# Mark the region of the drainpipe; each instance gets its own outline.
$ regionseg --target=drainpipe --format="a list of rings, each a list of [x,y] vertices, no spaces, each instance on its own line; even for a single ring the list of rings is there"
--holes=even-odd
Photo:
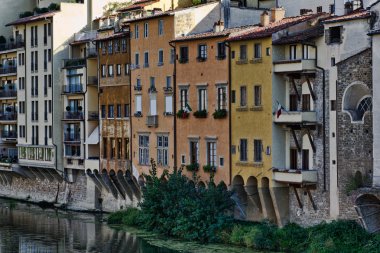
[[[322,105],[323,121],[322,125],[323,133],[323,178],[323,191],[325,192],[327,187],[326,186],[326,111],[325,107],[326,100],[326,96],[325,92],[326,84],[325,75],[326,77],[325,70],[325,69],[319,66],[318,65],[318,49],[315,45],[314,47],[316,51],[316,68],[322,71],[323,79],[323,87],[322,85],[323,93],[323,100]]]
[[[231,96],[232,92],[231,75],[231,48],[229,43],[227,42],[226,41],[225,45],[228,49],[228,83],[229,87],[228,91],[229,97],[228,107],[229,113],[229,127],[228,133],[229,157],[229,184],[231,187],[232,181],[232,154],[231,150],[232,132],[231,125],[232,127],[231,106]]]
[[[129,133],[129,144],[130,148],[129,153],[130,172],[133,179],[133,164],[132,159],[133,155],[133,144],[132,138],[133,140],[132,131],[132,126],[133,128],[132,119],[133,119],[132,114],[132,82],[131,69],[129,66],[129,93],[130,91],[129,98],[129,128],[130,126]],[[129,29],[127,41],[128,43],[129,61],[128,64],[131,65],[132,59],[131,46],[131,42],[130,27]]]
[[[176,103],[177,96],[176,93],[176,86],[177,82],[176,75],[176,63],[177,57],[175,44],[172,43],[174,42],[169,42],[170,48],[171,46],[174,51],[174,56],[175,56],[173,60],[174,60],[173,65],[174,63],[173,74],[173,93],[174,101],[173,105],[174,121],[174,132],[173,136],[174,140],[174,169],[178,168],[177,167],[177,118],[175,114],[177,110],[175,109],[177,108]]]

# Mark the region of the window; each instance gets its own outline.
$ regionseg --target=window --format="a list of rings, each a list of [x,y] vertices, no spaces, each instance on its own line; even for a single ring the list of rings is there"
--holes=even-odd
[[[303,94],[302,97],[302,111],[309,111],[311,110],[310,95],[308,94]]]
[[[262,162],[262,149],[263,151],[262,144],[262,140],[254,140],[254,162]]]
[[[217,157],[216,152],[216,142],[207,142],[207,165],[209,165],[215,167],[217,166],[216,161]]]
[[[240,106],[245,107],[243,106],[247,106],[247,99],[246,86],[241,86],[240,89]]]
[[[106,137],[103,137],[103,158],[108,158],[108,154],[107,143],[108,142]]]
[[[124,69],[125,73],[123,74],[128,75],[129,75],[130,68],[129,64],[125,64],[124,67]]]
[[[113,65],[108,65],[108,77],[113,77],[114,75],[113,69]]]
[[[151,93],[152,91],[156,91],[155,84],[155,77],[150,77],[150,89]]]
[[[109,42],[108,40],[108,54],[112,54],[113,52],[113,43],[111,39]]]
[[[117,138],[117,150],[116,157],[117,159],[121,159],[122,157],[122,140],[121,138]]]
[[[336,62],[335,57],[331,57],[331,66],[335,66],[336,64]]]
[[[163,20],[159,20],[158,23],[158,35],[163,35],[163,31],[164,27],[163,24],[164,21]]]
[[[121,41],[121,49],[123,53],[127,52],[127,42],[126,38],[122,38]]]
[[[173,64],[176,58],[175,51],[172,47],[170,50],[170,64]]]
[[[173,97],[171,96],[165,96],[165,112],[168,116],[169,115],[173,114]]]
[[[108,105],[108,118],[114,118],[114,105]]]
[[[195,140],[191,140],[193,141],[190,141],[190,164],[197,164],[199,160],[199,142]]]
[[[224,157],[220,157],[219,160],[219,166],[223,167],[224,165]]]
[[[142,96],[140,95],[136,95],[135,98],[135,106],[136,104],[135,111],[136,113],[140,113],[141,115],[142,111]]]
[[[180,101],[181,109],[184,110],[185,110],[188,102],[188,89],[181,89],[180,92]]]
[[[116,71],[117,76],[120,76],[121,74],[121,64],[118,64],[116,65],[117,69],[116,67],[117,73]]]
[[[218,87],[217,91],[218,93],[218,98],[217,96],[218,102],[218,110],[226,110],[227,108],[227,87],[225,86],[220,86],[222,87]]]
[[[246,60],[247,58],[247,46],[245,45],[240,45],[240,59],[238,60]]]
[[[166,87],[167,89],[171,88],[171,79],[172,77],[171,76],[167,76],[166,79]]]
[[[127,138],[125,139],[124,148],[124,156],[126,160],[129,160],[130,158],[129,153],[130,153],[129,138]]]
[[[160,49],[158,52],[158,66],[164,65],[163,64],[164,60],[164,56],[162,55],[164,55],[163,50]]]
[[[336,26],[338,27],[330,27],[328,31],[329,33],[329,38],[328,43],[341,43],[341,35],[342,27],[340,26]]]
[[[329,9],[331,14],[334,14],[335,12],[335,4],[330,4]]]
[[[260,43],[256,43],[255,45],[254,43],[254,57],[255,59],[259,59],[262,58],[262,50],[261,45]]]
[[[290,151],[290,169],[293,170],[297,170],[298,166],[297,164],[298,162],[298,150],[294,148],[291,148]]]
[[[135,24],[135,39],[138,39],[139,37],[139,25],[137,24]]]
[[[106,77],[106,65],[103,64],[101,67],[101,77]]]
[[[50,73],[48,76],[48,87],[51,88],[52,86],[52,76]]]
[[[139,53],[135,53],[135,64],[136,68],[139,68]]]
[[[331,106],[330,104],[330,110],[332,111],[336,111],[336,100],[331,100],[330,102]]]
[[[147,38],[148,36],[149,30],[148,23],[145,23],[144,26],[144,37]]]
[[[168,166],[168,154],[169,150],[168,149],[169,142],[168,141],[168,136],[157,136],[157,164],[163,166]]]
[[[266,49],[266,56],[270,56],[271,54],[271,49],[272,48],[268,47]]]
[[[182,63],[187,63],[188,61],[188,47],[183,46],[185,47],[180,47],[180,58],[179,62]]]
[[[51,23],[48,23],[48,36],[51,36]]]
[[[145,69],[147,67],[149,67],[149,52],[144,52],[144,65]]]
[[[290,94],[289,97],[289,110],[292,111],[297,111],[298,98],[296,94]]]
[[[154,95],[150,95],[150,116],[156,116],[157,114],[157,99],[155,93]]]
[[[247,139],[240,139],[240,161],[247,161]]]
[[[116,151],[116,142],[114,138],[110,138],[111,147],[110,152],[111,150],[110,157],[112,159],[116,158],[115,157]]]
[[[261,86],[257,85],[255,86],[254,87],[254,106],[261,106]]]
[[[302,45],[303,51],[302,53],[303,59],[310,59],[309,56],[309,46],[307,45]]]
[[[207,59],[207,45],[203,44],[199,45],[198,46],[198,59],[199,61],[203,61]]]
[[[295,45],[291,45],[290,48],[290,60],[294,60],[297,59],[297,46]]]
[[[99,44],[101,48],[102,54],[105,55],[106,54],[107,46],[105,41],[101,42]]]
[[[235,59],[235,51],[231,51],[231,59]]]
[[[120,40],[116,39],[118,40],[114,40],[113,44],[114,42],[114,51],[115,53],[119,53],[120,51]]]
[[[136,80],[136,86],[139,88],[141,88],[141,80],[142,79],[138,78]]]
[[[116,115],[117,118],[121,118],[122,113],[121,110],[122,109],[121,104],[117,104],[117,108]]]
[[[226,53],[225,44],[224,42],[220,42],[218,43],[217,44],[217,58],[220,59],[225,59],[226,57]]]
[[[48,49],[48,62],[51,62],[52,58],[52,56],[51,49]]]
[[[322,6],[318,6],[317,9],[317,13],[321,13],[323,10]]]
[[[144,165],[149,165],[149,136],[145,135],[139,135],[139,164]]]
[[[207,110],[207,89],[205,88],[199,88],[198,91],[198,110],[200,111]]]
[[[235,103],[236,101],[236,92],[237,91],[233,90],[231,92],[231,103]]]
[[[302,170],[307,170],[311,169],[309,167],[309,150],[307,149],[303,149],[302,152]]]
[[[129,114],[130,108],[129,104],[124,104],[124,117],[127,118],[129,117],[130,113]]]

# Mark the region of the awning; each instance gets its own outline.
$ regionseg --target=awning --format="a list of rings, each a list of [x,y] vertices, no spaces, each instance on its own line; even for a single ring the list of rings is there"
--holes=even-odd
[[[94,145],[99,144],[99,127],[96,127],[91,134],[87,139],[88,140],[84,143],[90,145]]]

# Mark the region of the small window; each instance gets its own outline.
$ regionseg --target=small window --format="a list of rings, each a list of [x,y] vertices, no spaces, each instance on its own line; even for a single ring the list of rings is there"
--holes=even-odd
[[[254,46],[254,57],[255,59],[259,59],[262,58],[262,52],[261,45],[260,43],[256,43]]]
[[[108,65],[108,77],[113,77],[114,75],[113,69],[113,65]]]
[[[224,157],[220,157],[219,160],[219,166],[223,167],[224,165]]]
[[[149,52],[145,52],[144,55],[144,65],[145,69],[147,67],[149,67]]]
[[[235,59],[235,51],[231,51],[231,59]]]
[[[323,11],[322,6],[318,6],[317,9],[317,13],[321,13]]]
[[[207,110],[207,89],[205,88],[201,88],[199,89],[198,90],[198,110],[201,111]]]
[[[240,161],[246,161],[248,160],[247,155],[247,139],[240,139]]]
[[[331,104],[330,109],[332,111],[336,111],[336,100],[331,100],[330,103]]]
[[[180,57],[179,62],[182,63],[187,63],[188,61],[188,47],[182,46],[184,47],[180,47]]]
[[[243,107],[247,106],[247,87],[245,86],[241,86],[240,89],[240,106]]]
[[[130,68],[129,64],[125,64],[124,67],[125,75],[129,75],[130,69]]]
[[[166,88],[171,88],[171,81],[172,77],[171,76],[167,76],[166,79]]]
[[[114,105],[109,105],[108,108],[108,118],[114,118]]]
[[[290,94],[289,97],[289,110],[292,111],[297,111],[298,98],[296,94]]]
[[[117,65],[117,74],[116,72],[117,76],[119,76],[121,75],[121,64],[117,64],[116,67]]]
[[[199,45],[198,46],[198,61],[203,61],[207,59],[207,45],[203,44]]]
[[[335,57],[331,57],[331,66],[335,66],[336,64],[336,62]]]
[[[240,60],[246,60],[247,58],[247,46],[245,45],[240,45]]]
[[[257,85],[255,86],[254,87],[254,105],[257,106],[261,106],[261,86]]]
[[[341,43],[341,29],[342,27],[340,26],[336,26],[338,27],[330,27],[329,30],[330,35],[329,42],[330,43]]]
[[[296,60],[297,58],[297,46],[295,45],[291,45],[290,48],[290,52],[289,56],[290,58],[288,59],[292,60]]]
[[[162,66],[164,62],[164,55],[163,50],[160,49],[158,52],[158,66]]]
[[[271,54],[271,49],[272,48],[268,47],[266,49],[266,56],[270,56]]]
[[[254,140],[254,162],[262,162],[262,149],[263,151],[262,144],[262,140]]]
[[[121,118],[122,114],[122,110],[121,112],[122,107],[121,104],[117,104],[117,108],[116,115],[117,118]]]
[[[335,12],[335,4],[330,4],[329,9],[331,14],[334,14]]]
[[[217,44],[217,57],[219,60],[227,58],[226,57],[226,51],[225,44],[224,42],[220,42],[218,43]]]
[[[130,107],[129,104],[124,104],[124,117],[127,118],[128,118],[130,114],[129,109],[130,111]]]
[[[217,92],[218,90],[218,98],[217,96],[218,102],[218,110],[226,110],[227,108],[227,87],[225,86],[220,86],[222,87],[218,87]]]
[[[158,25],[158,35],[163,35],[163,34],[164,24],[163,26],[164,21],[163,20],[159,20]]]
[[[135,53],[135,65],[137,69],[139,66],[139,53]]]
[[[237,91],[233,90],[231,92],[231,103],[235,103],[236,99],[236,92]]]
[[[101,77],[106,77],[106,65],[103,64],[101,67]]]
[[[144,37],[147,38],[149,33],[149,28],[148,23],[145,23],[144,26]]]
[[[139,37],[139,25],[137,24],[135,24],[135,39],[138,39]]]
[[[181,155],[181,164],[184,164],[182,165],[186,164],[186,156],[185,155]]]

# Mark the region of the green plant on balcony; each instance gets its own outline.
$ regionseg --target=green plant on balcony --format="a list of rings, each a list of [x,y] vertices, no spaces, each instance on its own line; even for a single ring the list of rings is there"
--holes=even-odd
[[[200,110],[196,111],[193,113],[194,117],[199,118],[206,118],[207,116],[207,110]]]
[[[71,107],[70,106],[66,106],[66,111],[69,112],[71,111]]]
[[[34,14],[34,12],[32,11],[27,11],[23,12],[19,14],[19,18],[23,18],[31,16],[35,15]]]
[[[226,118],[227,114],[227,110],[225,109],[217,109],[213,114],[214,119],[219,119]]]
[[[189,171],[195,172],[199,170],[199,164],[197,163],[191,163],[193,164],[186,165],[186,169]]]
[[[185,119],[189,117],[189,113],[186,111],[182,109],[181,109],[177,112],[176,116],[177,114],[177,118]]]
[[[216,166],[210,165],[204,165],[203,168],[204,172],[208,173],[212,172],[216,172]]]

